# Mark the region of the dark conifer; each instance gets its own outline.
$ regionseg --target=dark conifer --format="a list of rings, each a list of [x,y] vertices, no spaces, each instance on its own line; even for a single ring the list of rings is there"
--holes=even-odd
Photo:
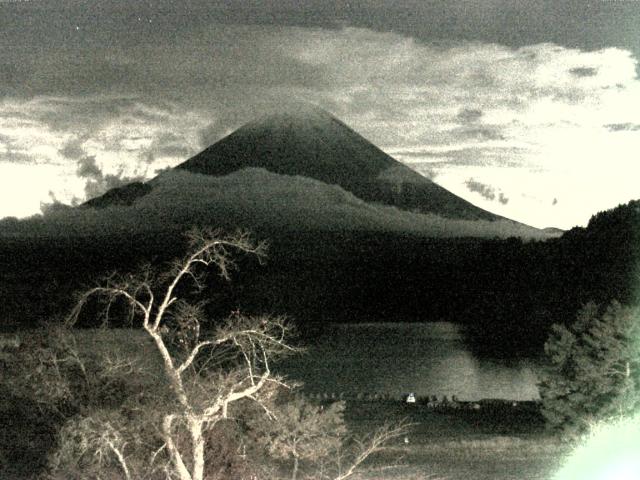
[[[572,434],[582,433],[591,424],[597,421],[632,414],[640,405],[640,309],[626,306],[614,301],[604,309],[593,303],[588,303],[582,307],[575,322],[571,326],[554,325],[550,336],[544,347],[549,363],[540,386],[543,407],[542,411],[550,428]]]

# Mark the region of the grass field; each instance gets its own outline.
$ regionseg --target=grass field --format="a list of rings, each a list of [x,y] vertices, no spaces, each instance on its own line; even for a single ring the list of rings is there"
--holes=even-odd
[[[504,408],[488,407],[477,410],[431,410],[422,405],[409,405],[398,402],[354,402],[347,402],[346,420],[353,431],[363,434],[370,433],[385,422],[407,420],[412,423],[406,436],[394,440],[382,451],[370,457],[355,476],[357,480],[549,480],[561,465],[568,447],[545,435],[540,417],[535,410],[528,408]],[[23,435],[9,435],[12,425],[26,420],[6,413],[1,420],[3,434],[0,439],[6,448],[9,440],[12,447],[21,452],[15,465],[1,465],[2,478],[30,478],[29,471],[34,472],[43,467],[45,459],[41,456],[51,445],[53,431],[38,431],[38,424],[30,424],[30,432],[22,430]],[[1,438],[8,435],[14,438]]]
[[[405,418],[412,423],[407,435],[392,442],[388,448],[372,457],[356,477],[363,480],[395,479],[418,480],[544,480],[551,479],[560,466],[569,448],[544,433],[542,421],[535,408],[520,408],[484,407],[479,410],[433,411],[421,405],[409,405],[396,402],[362,402],[348,404],[347,414],[349,423],[355,431],[364,432],[371,431],[386,421],[394,421]]]

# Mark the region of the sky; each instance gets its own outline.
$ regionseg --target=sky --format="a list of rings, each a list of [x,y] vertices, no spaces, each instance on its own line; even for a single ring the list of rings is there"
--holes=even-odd
[[[0,0],[0,217],[34,215],[53,202],[76,204],[129,181],[152,178],[160,170],[180,163],[248,121],[292,102],[308,101],[326,109],[395,158],[479,207],[533,226],[569,228],[586,224],[592,214],[640,197],[638,152],[640,148],[640,2],[629,0],[568,1],[504,0],[400,0],[320,1],[315,0],[227,1],[148,1]]]

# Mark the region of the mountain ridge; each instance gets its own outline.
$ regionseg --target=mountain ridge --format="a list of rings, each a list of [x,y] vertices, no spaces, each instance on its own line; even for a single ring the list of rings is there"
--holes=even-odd
[[[246,124],[191,158],[174,168],[209,175],[222,176],[246,167],[263,168],[277,174],[306,176],[330,184],[338,185],[365,201],[379,203],[418,213],[433,213],[447,218],[471,220],[496,220],[504,218],[484,210],[457,196],[391,157],[331,114],[317,107],[306,107],[293,112],[289,110],[270,114]]]
[[[267,114],[246,124],[175,167],[166,170],[146,182],[135,182],[111,190],[82,204],[82,210],[100,210],[109,207],[132,207],[131,213],[135,216],[137,206],[144,209],[152,203],[168,218],[177,218],[173,211],[179,203],[183,223],[188,221],[190,203],[195,218],[202,219],[200,203],[206,203],[212,213],[210,222],[233,222],[250,229],[268,224],[260,215],[275,221],[267,230],[276,231],[282,228],[293,231],[306,229],[312,218],[315,230],[334,229],[339,223],[349,230],[361,228],[380,231],[385,226],[407,225],[407,232],[419,230],[426,236],[468,236],[503,237],[510,234],[524,238],[543,238],[560,235],[558,231],[544,231],[484,210],[457,196],[393,158],[328,112],[318,107],[303,105],[294,110],[288,109]],[[178,181],[183,187],[178,196],[162,200],[156,193],[165,192],[171,181]],[[246,173],[256,169],[271,174],[263,176],[265,184],[256,183],[254,174]],[[261,204],[269,204],[280,211],[280,215],[266,214]],[[335,203],[349,197],[342,194],[352,195],[354,199],[340,205]],[[266,191],[278,197],[275,201],[264,196]],[[180,172],[195,176],[188,181]],[[472,226],[473,221],[480,221],[483,226]],[[337,196],[334,186],[344,193]],[[337,217],[326,216],[333,211]],[[317,183],[308,184],[304,178]],[[314,186],[305,190],[305,184]]]

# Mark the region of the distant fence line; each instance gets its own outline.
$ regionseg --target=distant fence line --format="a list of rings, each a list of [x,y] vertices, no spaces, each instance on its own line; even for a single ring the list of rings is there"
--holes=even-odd
[[[364,392],[312,392],[300,391],[296,394],[312,401],[328,402],[337,401],[364,402],[400,402],[425,406],[428,408],[465,409],[477,410],[482,408],[513,407],[517,407],[523,405],[534,405],[540,402],[536,400],[483,399],[476,401],[459,400],[456,395],[449,396],[445,395],[440,396],[434,395],[415,395],[415,402],[407,402],[409,394],[393,394],[386,392],[382,393]]]

